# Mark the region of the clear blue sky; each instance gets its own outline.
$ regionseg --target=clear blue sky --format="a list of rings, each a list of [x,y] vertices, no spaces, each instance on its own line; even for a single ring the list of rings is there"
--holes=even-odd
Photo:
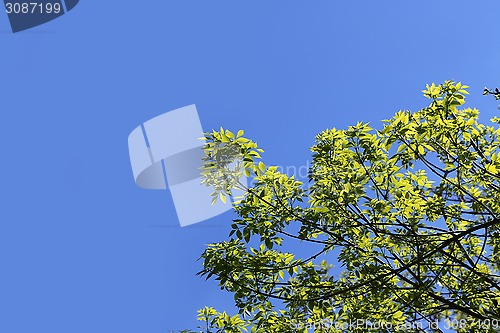
[[[499,1],[342,1],[324,0],[224,1],[220,0],[82,1],[70,13],[28,32],[11,34],[6,15],[0,12],[0,87],[1,139],[0,280],[0,333],[49,333],[164,333],[170,330],[196,327],[196,310],[206,304],[232,311],[232,296],[219,290],[216,285],[194,275],[202,266],[197,260],[205,244],[225,239],[233,215],[231,211],[204,223],[180,229],[169,192],[141,190],[134,184],[128,156],[127,134],[144,121],[175,108],[196,103],[205,130],[222,126],[235,130],[242,128],[266,150],[265,163],[286,166],[306,164],[315,134],[328,127],[345,127],[358,121],[369,121],[376,127],[400,109],[417,109],[427,104],[420,92],[427,83],[456,79],[471,86],[470,105],[479,107],[484,120],[497,113],[495,100],[481,96],[483,86],[500,86]]]

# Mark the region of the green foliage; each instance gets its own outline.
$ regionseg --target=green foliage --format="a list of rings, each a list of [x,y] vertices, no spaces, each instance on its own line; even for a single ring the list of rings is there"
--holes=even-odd
[[[483,95],[490,95],[490,94],[494,96],[496,100],[500,100],[500,90],[498,88],[492,89],[484,88],[483,93]]]
[[[496,100],[500,100],[500,90],[498,88],[492,89],[484,88],[483,93],[483,95],[492,95],[494,96]],[[499,107],[499,111],[500,110],[500,106],[499,105],[498,109]]]
[[[233,189],[242,190],[246,190],[246,187],[239,181],[243,175],[249,177],[252,173],[256,175],[265,171],[265,165],[261,162],[254,164],[256,158],[261,158],[260,153],[264,151],[256,146],[257,144],[246,138],[242,137],[245,131],[241,130],[235,135],[228,130],[221,128],[220,131],[216,131],[205,133],[205,137],[206,143],[204,147],[205,156],[204,163],[201,174],[204,178],[202,183],[213,188],[212,199],[213,204],[219,199],[226,204],[226,195],[232,195]]]
[[[367,332],[367,322],[377,326],[375,332],[439,332],[435,324],[446,319],[461,324],[452,326],[456,332],[497,332],[500,328],[490,320],[500,320],[500,275],[500,183],[499,118],[492,118],[492,126],[478,123],[478,109],[463,107],[468,86],[448,81],[440,85],[427,85],[423,93],[430,101],[430,105],[416,112],[401,111],[385,121],[382,129],[376,130],[363,122],[344,129],[328,129],[316,136],[309,184],[304,184],[259,161],[262,150],[252,141],[223,129],[206,134],[205,183],[214,187],[214,200],[230,195],[232,189],[245,189],[246,193],[234,206],[239,219],[234,220],[229,240],[209,245],[202,255],[204,269],[198,274],[217,280],[221,288],[233,293],[239,313],[233,316],[208,308],[200,310],[199,319],[205,323],[204,332],[309,332]],[[314,255],[303,259],[286,250],[299,242],[315,250]],[[238,180],[242,174],[255,176],[253,187],[245,188]],[[233,164],[236,154],[240,162]]]

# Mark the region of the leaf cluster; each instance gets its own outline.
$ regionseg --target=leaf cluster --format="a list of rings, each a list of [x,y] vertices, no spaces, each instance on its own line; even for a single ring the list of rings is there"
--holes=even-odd
[[[467,325],[456,328],[456,332],[497,332],[498,328],[480,326],[482,320],[500,319],[500,277],[498,273],[500,262],[500,118],[493,117],[491,126],[480,123],[478,109],[464,107],[468,86],[450,80],[438,85],[427,85],[423,93],[429,100],[429,105],[415,112],[399,111],[378,130],[362,122],[344,129],[329,128],[317,136],[307,185],[260,161],[262,151],[253,141],[223,129],[206,134],[204,177],[206,185],[213,186],[215,199],[231,195],[233,189],[244,190],[244,195],[234,204],[238,219],[233,221],[229,240],[209,245],[202,255],[203,267],[200,275],[217,280],[221,288],[232,293],[240,313],[232,317],[209,308],[200,310],[200,319],[206,323],[205,332],[305,332],[312,327],[318,332],[366,332],[366,327],[348,327],[331,324],[360,321],[387,324],[377,332],[436,332],[431,323],[450,318],[464,321]],[[290,251],[297,243],[308,244],[315,254],[304,258]],[[239,180],[242,175],[254,177],[254,184],[247,189]],[[498,90],[488,92],[500,97]]]

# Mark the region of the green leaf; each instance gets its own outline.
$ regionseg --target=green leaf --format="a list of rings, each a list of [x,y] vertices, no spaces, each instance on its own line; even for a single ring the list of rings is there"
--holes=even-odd
[[[259,169],[262,173],[265,172],[266,167],[264,163],[261,161],[259,161],[258,167]]]

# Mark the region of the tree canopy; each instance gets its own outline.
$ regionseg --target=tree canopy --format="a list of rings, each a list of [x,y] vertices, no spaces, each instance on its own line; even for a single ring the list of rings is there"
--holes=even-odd
[[[364,332],[372,330],[378,332],[439,332],[448,328],[458,332],[498,332],[500,328],[500,158],[500,118],[494,117],[489,124],[480,123],[477,109],[464,106],[468,86],[447,80],[443,85],[428,84],[422,94],[430,100],[429,105],[416,112],[399,111],[378,130],[362,122],[344,129],[327,129],[316,136],[308,182],[304,183],[279,171],[276,166],[266,166],[261,159],[262,149],[240,131],[236,134],[224,129],[206,133],[204,183],[214,187],[214,202],[243,189],[244,193],[233,206],[238,218],[234,220],[228,240],[208,245],[202,256],[203,268],[200,275],[217,280],[221,288],[233,294],[239,312],[232,316],[209,307],[199,310],[202,332]],[[253,176],[253,184],[247,188],[240,180],[242,176]]]

